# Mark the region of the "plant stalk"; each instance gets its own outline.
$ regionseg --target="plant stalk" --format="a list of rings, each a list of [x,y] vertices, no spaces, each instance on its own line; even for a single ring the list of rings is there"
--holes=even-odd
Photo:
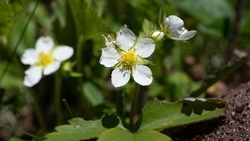
[[[55,75],[55,85],[54,96],[54,100],[56,111],[56,115],[57,119],[56,124],[59,125],[61,124],[63,119],[62,115],[61,100],[61,93],[62,83],[62,79],[61,72],[57,72]]]

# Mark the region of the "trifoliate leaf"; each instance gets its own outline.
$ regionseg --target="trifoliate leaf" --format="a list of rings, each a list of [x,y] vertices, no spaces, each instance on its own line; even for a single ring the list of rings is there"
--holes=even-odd
[[[56,127],[55,130],[57,131],[48,134],[48,135],[44,136],[48,139],[44,141],[77,141],[90,139],[95,138],[100,135],[103,131],[108,130],[102,126],[101,120],[89,121],[84,120],[81,118],[74,118],[69,121],[69,124],[65,125],[61,125]]]

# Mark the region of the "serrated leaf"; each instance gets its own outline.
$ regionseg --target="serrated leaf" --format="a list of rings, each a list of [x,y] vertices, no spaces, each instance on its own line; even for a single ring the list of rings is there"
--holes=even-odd
[[[76,27],[78,36],[79,38],[82,34],[86,40],[91,38],[95,38],[96,36],[101,37],[101,33],[102,34],[109,31],[108,30],[107,26],[104,23],[103,21],[96,13],[92,8],[90,8],[84,0],[68,0],[69,5],[71,10]]]
[[[189,115],[193,112],[200,115],[205,110],[211,111],[216,109],[217,108],[224,108],[225,106],[225,101],[219,100],[220,99],[210,98],[206,99],[202,98],[186,98],[183,100],[183,104],[181,112],[187,114],[185,115]]]
[[[130,131],[123,129],[116,127],[118,128],[113,128],[106,131],[102,133],[99,137],[98,141],[171,141],[171,138],[165,135],[153,130],[149,130],[141,131],[135,133],[131,133]]]
[[[232,75],[232,73],[233,73],[241,67],[246,64],[249,59],[249,57],[243,57],[241,58],[240,58],[231,62],[225,66],[211,74],[203,81],[200,88],[196,90],[191,93],[190,94],[191,97],[197,97],[204,92],[213,84],[219,80],[226,78]]]
[[[181,112],[183,102],[172,103],[170,102],[165,102],[154,99],[153,101],[149,101],[145,106],[142,111],[141,124],[139,131],[146,130],[151,130],[175,127],[189,124],[207,120],[215,118],[224,115],[224,109],[216,109],[213,111],[205,111],[200,115],[194,114],[194,113],[189,116],[186,115]]]
[[[56,132],[49,133],[49,134],[45,136],[48,139],[45,141],[77,141],[90,139],[95,138],[101,134],[101,133],[107,129],[102,126],[101,120],[89,121],[87,121],[81,118],[75,118],[70,120],[68,125],[61,125],[56,127]]]

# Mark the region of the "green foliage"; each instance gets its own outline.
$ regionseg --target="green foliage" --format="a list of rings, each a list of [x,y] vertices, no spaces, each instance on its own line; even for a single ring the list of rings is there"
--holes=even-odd
[[[21,118],[15,118],[26,112],[20,111],[29,107],[35,107],[28,112],[37,121],[50,119],[54,122],[60,115],[64,120],[68,116],[63,114],[68,110],[72,118],[74,115],[88,117],[89,121],[79,118],[70,119],[68,124],[57,126],[54,132],[44,135],[53,125],[46,125],[44,129],[42,124],[32,125],[38,129],[42,129],[42,135],[34,136],[33,141],[39,141],[46,137],[48,141],[78,141],[82,140],[117,141],[165,141],[172,140],[166,135],[162,134],[159,130],[185,125],[216,118],[223,115],[224,102],[217,99],[206,99],[192,98],[195,100],[181,100],[190,95],[194,97],[204,94],[209,87],[217,81],[230,77],[249,62],[249,57],[243,57],[216,71],[225,60],[224,56],[227,49],[227,39],[235,15],[232,1],[220,0],[120,0],[116,1],[70,0],[63,0],[46,2],[40,0],[38,7],[34,7],[36,1],[20,0],[0,0],[0,74],[6,62],[10,62],[9,66],[2,81],[0,96],[1,106],[0,112],[4,112],[4,108],[9,110],[12,116],[8,124],[12,125],[14,121],[19,123]],[[115,35],[113,31],[118,31],[121,26],[125,24],[137,35],[141,38],[148,37],[155,30],[160,28],[163,24],[164,17],[163,12],[167,15],[177,15],[185,22],[185,27],[189,30],[198,30],[196,37],[183,44],[169,39],[156,43],[155,53],[149,58],[152,62],[149,66],[152,71],[153,81],[149,87],[141,87],[134,93],[135,84],[130,83],[123,88],[115,89],[110,82],[110,71],[99,64],[101,49],[105,44],[102,35],[110,34]],[[57,44],[72,46],[74,50],[74,54],[70,61],[62,66],[63,74],[59,77],[66,77],[60,80],[63,85],[57,88],[62,92],[58,97],[58,102],[54,97],[54,75],[42,77],[41,83],[30,89],[23,86],[24,71],[27,67],[20,63],[20,57],[26,48],[35,48],[35,39],[44,35],[52,36]],[[237,44],[237,48],[244,48],[249,50],[249,34],[250,12],[246,8],[239,31],[240,31]],[[132,105],[131,98],[138,92],[142,95],[134,105],[141,109],[140,101],[147,102],[141,114],[130,112],[138,110],[127,108]],[[195,78],[191,70],[197,65],[201,65],[204,69],[205,75],[213,71],[204,81]],[[140,119],[136,122],[137,131],[133,133],[128,128],[128,119],[136,120],[138,115]],[[53,107],[60,105],[60,98],[64,98],[65,107],[60,111]],[[245,73],[240,79],[248,79],[249,73]],[[21,139],[13,137],[10,141],[21,141]],[[115,115],[106,115],[99,119],[104,113],[112,113]],[[174,104],[168,101],[178,101]],[[127,116],[135,114],[133,118]],[[17,51],[12,52],[16,46]],[[152,102],[147,100],[155,98]],[[188,61],[188,57],[194,60]],[[247,71],[247,68],[240,71]]]
[[[168,82],[169,86],[168,88],[170,95],[170,100],[173,101],[177,101],[183,99],[183,98],[188,96],[188,93],[194,90],[197,86],[197,84],[185,73],[181,71],[174,71],[168,78]]]
[[[204,111],[201,115],[193,114],[189,116],[186,115],[181,112],[182,108],[183,102],[172,103],[160,101],[156,99],[152,101],[148,102],[142,110],[141,123],[139,130],[139,131],[146,130],[155,130],[159,129],[175,127],[189,124],[207,120],[215,118],[223,115],[224,113],[224,109],[216,109],[213,111]]]
[[[69,125],[62,125],[58,126],[55,128],[57,132],[53,132],[47,135],[46,136],[47,140],[46,141],[73,141],[85,140],[97,137],[98,136],[104,131],[106,130],[102,125],[101,121],[100,120],[90,121],[86,121],[81,118],[74,118],[69,121]]]
[[[83,92],[85,96],[91,104],[92,106],[96,106],[103,103],[104,102],[101,92],[93,83],[89,82],[85,82],[83,85]]]
[[[90,8],[85,1],[81,0],[68,0],[68,1],[72,14],[75,24],[78,36],[78,37],[83,36],[84,39],[86,40],[92,38],[98,37],[100,38],[102,33],[108,32],[108,29],[100,17],[98,17],[98,16],[94,10],[95,9]]]
[[[18,18],[18,17],[24,8],[27,7],[28,0],[13,0],[12,2],[8,2],[4,0],[2,1],[0,1],[0,10],[1,8],[0,17],[0,36],[4,36],[2,35],[8,36],[11,32],[11,30],[15,24]]]
[[[24,140],[14,137],[9,140],[11,141],[22,141]]]
[[[170,140],[172,139],[165,135],[153,130],[148,130],[140,131],[135,133],[131,133],[131,132],[125,129],[122,129],[117,127],[109,130],[104,131],[99,137],[99,140],[97,141],[172,141]]]
[[[226,0],[198,0],[200,1],[192,0],[172,0],[175,5],[179,8],[183,10],[189,14],[203,22],[211,22],[214,20],[218,19],[227,18],[232,19],[234,14],[232,8]],[[200,12],[197,12],[198,11]]]

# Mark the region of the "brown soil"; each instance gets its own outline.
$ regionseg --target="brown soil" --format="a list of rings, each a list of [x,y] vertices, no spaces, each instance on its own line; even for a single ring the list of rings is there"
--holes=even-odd
[[[193,124],[185,127],[167,130],[165,133],[174,139],[174,141],[250,141],[250,82],[242,85],[232,90],[231,90],[221,98],[227,102],[225,109],[225,117],[202,123]]]

